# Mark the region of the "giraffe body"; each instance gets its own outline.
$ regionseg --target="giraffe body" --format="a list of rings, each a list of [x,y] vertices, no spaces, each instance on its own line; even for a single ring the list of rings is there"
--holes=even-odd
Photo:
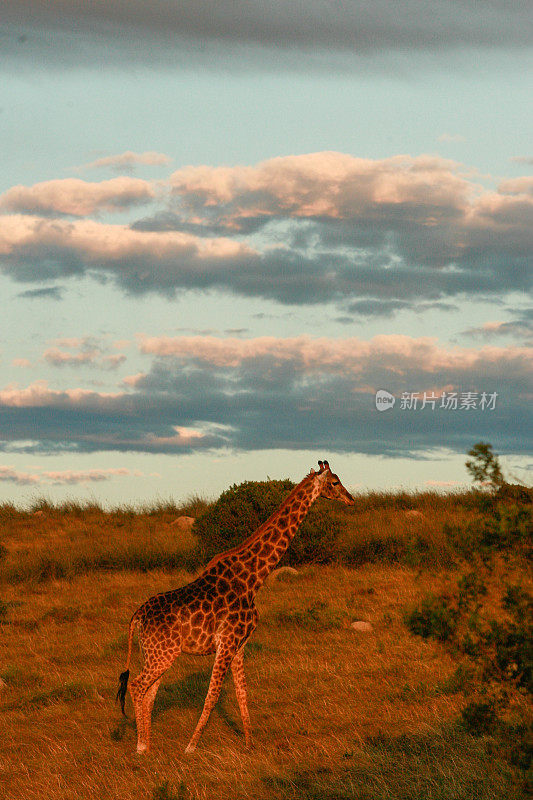
[[[129,688],[134,706],[138,733],[137,752],[142,753],[150,748],[152,707],[162,677],[180,653],[215,655],[213,670],[203,710],[186,752],[194,750],[219,695],[224,677],[231,666],[247,747],[252,745],[243,660],[245,644],[257,625],[258,615],[254,602],[257,592],[270,572],[277,565],[314,500],[320,495],[353,505],[353,499],[330,469],[327,462],[320,462],[320,473],[311,472],[291,493],[272,516],[240,545],[213,558],[197,578],[185,586],[150,597],[135,613],[130,622],[127,665],[130,661],[133,633],[137,627],[144,660],[143,670],[130,684]],[[128,669],[121,676],[118,695],[123,709],[129,673]]]

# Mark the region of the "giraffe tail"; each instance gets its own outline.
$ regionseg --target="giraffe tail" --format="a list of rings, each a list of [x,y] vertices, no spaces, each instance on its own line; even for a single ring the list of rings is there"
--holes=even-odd
[[[128,639],[128,649],[126,665],[126,670],[119,675],[119,685],[116,697],[116,700],[120,702],[122,714],[126,717],[125,708],[125,703],[129,674],[129,666],[131,658],[132,648],[132,644],[134,629],[138,621],[135,613],[130,621]]]

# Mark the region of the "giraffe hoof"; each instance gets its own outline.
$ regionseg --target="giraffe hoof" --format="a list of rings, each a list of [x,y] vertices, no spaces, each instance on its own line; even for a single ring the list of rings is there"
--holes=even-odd
[[[186,748],[185,751],[186,754],[191,755],[189,754],[195,753],[194,752],[196,748],[194,745],[189,744]]]
[[[137,747],[137,753],[140,754],[146,753],[148,749],[147,746],[144,744],[138,744]]]

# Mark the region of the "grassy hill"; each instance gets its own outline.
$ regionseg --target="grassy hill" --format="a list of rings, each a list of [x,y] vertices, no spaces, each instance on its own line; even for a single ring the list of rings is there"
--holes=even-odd
[[[459,494],[366,493],[358,496],[354,508],[336,509],[339,532],[327,563],[298,563],[297,572],[271,577],[257,598],[261,621],[247,649],[248,693],[256,750],[245,751],[237,705],[230,676],[196,753],[190,758],[182,753],[194,728],[206,694],[212,659],[182,656],[165,677],[154,708],[153,752],[145,757],[136,756],[134,722],[122,720],[114,700],[126,653],[127,625],[132,612],[150,595],[189,582],[202,563],[202,550],[193,532],[181,530],[174,522],[180,514],[199,517],[210,505],[199,497],[184,505],[162,504],[152,508],[104,511],[96,505],[52,505],[43,501],[25,512],[8,505],[0,506],[0,664],[3,743],[0,752],[0,784],[9,800],[105,798],[171,800],[175,798],[265,798],[323,800],[502,800],[525,797],[530,764],[531,619],[531,505],[527,497],[494,499],[472,491]],[[371,623],[372,631],[356,631],[350,624],[357,620]],[[140,667],[135,654],[133,673]]]

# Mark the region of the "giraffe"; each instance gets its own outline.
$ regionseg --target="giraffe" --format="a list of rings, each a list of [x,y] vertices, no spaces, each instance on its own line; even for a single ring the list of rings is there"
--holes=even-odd
[[[212,558],[196,579],[187,585],[149,598],[132,616],[129,629],[126,669],[120,676],[117,697],[125,714],[125,701],[128,685],[133,633],[137,629],[144,660],[143,670],[128,686],[135,711],[138,738],[137,753],[144,753],[150,750],[152,708],[162,677],[180,653],[216,655],[207,694],[201,715],[185,752],[193,753],[211,712],[217,701],[226,672],[231,667],[247,748],[253,747],[244,670],[244,646],[258,624],[258,613],[254,604],[255,596],[269,574],[280,560],[314,501],[320,496],[352,505],[355,501],[331,470],[327,461],[319,461],[319,471],[311,470],[270,517],[241,544]]]

